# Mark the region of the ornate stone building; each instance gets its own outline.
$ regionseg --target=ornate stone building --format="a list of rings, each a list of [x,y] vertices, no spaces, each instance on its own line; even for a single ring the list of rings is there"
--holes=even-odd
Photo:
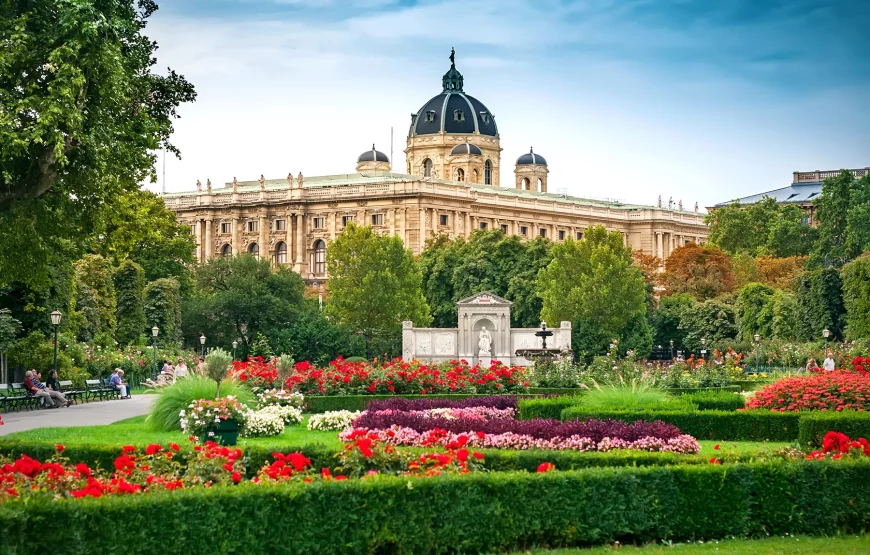
[[[464,92],[463,77],[456,68],[451,53],[451,67],[442,79],[442,92],[413,114],[407,141],[405,174],[393,173],[388,156],[372,147],[357,158],[356,173],[315,177],[288,174],[287,178],[234,181],[217,188],[197,182],[196,191],[166,194],[164,200],[196,237],[198,260],[246,252],[267,257],[275,264],[288,266],[313,281],[326,278],[325,249],[349,222],[372,226],[381,233],[399,236],[414,253],[421,252],[427,239],[442,233],[452,237],[468,237],[473,229],[493,229],[528,238],[542,236],[557,241],[580,237],[589,226],[598,225],[621,232],[627,245],[664,258],[677,246],[691,241],[703,243],[708,235],[702,216],[670,201],[667,207],[637,205],[580,198],[547,192],[547,160],[531,150],[518,158],[514,166],[515,187],[500,187],[501,151],[499,134],[493,114],[478,100]]]

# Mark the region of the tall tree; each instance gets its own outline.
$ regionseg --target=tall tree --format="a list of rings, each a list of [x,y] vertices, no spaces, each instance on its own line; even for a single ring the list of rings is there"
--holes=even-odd
[[[740,322],[741,334],[744,341],[752,341],[755,334],[757,333],[764,337],[768,338],[773,336],[773,313],[774,289],[759,283],[752,283],[743,287],[739,292]]]
[[[662,297],[659,302],[657,309],[649,316],[650,324],[654,332],[654,343],[668,349],[672,340],[675,350],[682,350],[686,348],[684,341],[686,331],[680,328],[684,310],[692,307],[696,302],[692,296],[687,294],[678,294]]]
[[[853,340],[870,337],[870,251],[845,265],[842,272],[844,305],[846,312],[846,337]]]
[[[602,225],[587,229],[583,239],[576,241],[570,239],[552,246],[552,262],[539,272],[538,291],[543,300],[542,318],[555,326],[561,321],[571,321],[573,325],[572,343],[579,354],[586,357],[604,352],[612,339],[630,336],[648,338],[651,346],[650,332],[640,333],[633,328],[635,324],[646,325],[645,285],[643,275],[633,263],[631,249],[624,246],[624,240],[619,232],[608,232]],[[623,342],[621,346],[625,349],[634,347]]]
[[[181,308],[180,285],[175,278],[162,278],[147,284],[144,290],[145,299],[143,308],[148,326],[157,326],[159,330],[159,341],[164,345],[169,344],[176,345],[180,343],[182,335],[181,324]]]
[[[705,346],[716,345],[726,347],[722,344],[736,339],[738,335],[737,313],[733,305],[721,299],[709,299],[686,308],[683,312],[679,328],[685,332],[684,343],[688,350],[698,352]]]
[[[116,310],[117,327],[116,332],[116,338],[120,345],[128,345],[137,341],[144,332],[147,324],[144,309],[144,291],[145,283],[144,272],[141,266],[129,260],[125,260],[115,272]]]
[[[804,256],[795,256],[779,258],[763,256],[756,259],[756,264],[758,277],[758,281],[767,285],[775,289],[786,289],[793,290],[796,277],[803,273],[807,264],[808,257]]]
[[[75,279],[76,291],[76,310],[84,315],[83,326],[79,331],[80,339],[84,341],[90,341],[102,335],[114,339],[116,320],[116,303],[113,270],[111,262],[99,255],[87,255],[76,263]],[[107,338],[103,337],[99,341],[106,344]]]
[[[810,262],[812,266],[840,266],[865,251],[870,250],[870,173],[857,181],[851,172],[844,170],[837,176],[825,180],[821,194],[816,202],[816,215],[819,221],[819,237]]]
[[[689,243],[674,250],[665,261],[665,271],[661,278],[667,294],[687,293],[700,300],[710,299],[733,289],[734,277],[730,258],[722,250],[711,246],[700,246],[694,243]]]
[[[800,275],[796,280],[797,324],[798,338],[803,340],[816,341],[821,340],[824,329],[828,329],[834,339],[842,339],[845,322],[845,310],[843,304],[842,279],[839,272],[832,268],[808,271]]]
[[[370,227],[351,224],[327,247],[327,268],[330,278],[327,285],[329,297],[325,309],[326,315],[334,318],[338,324],[359,332],[379,343],[392,344],[400,332],[402,320],[412,320],[417,327],[427,327],[432,320],[428,306],[422,292],[422,274],[410,250],[406,249],[401,239],[394,236],[381,236]],[[382,353],[382,346],[373,352]]]
[[[805,220],[805,214],[801,208],[795,205],[779,204],[774,198],[764,196],[759,202],[748,205],[742,205],[738,203],[723,207],[709,213],[705,219],[710,228],[710,242],[732,255],[742,253],[752,256],[768,255],[780,257],[806,255],[811,251],[818,234],[814,228],[809,227]]]
[[[178,105],[195,99],[193,87],[170,69],[163,77],[152,72],[157,45],[141,33],[157,5],[151,0],[48,0],[40,2],[5,2],[0,12],[0,141],[0,268],[0,283],[48,284],[48,268],[76,258],[85,249],[82,240],[98,229],[108,201],[116,195],[137,189],[142,181],[154,175],[155,152],[162,147],[177,154],[177,150],[169,141]]]
[[[272,268],[268,260],[256,258],[248,254],[235,257],[223,257],[210,260],[196,268],[194,292],[185,300],[183,308],[183,322],[185,343],[198,346],[200,333],[206,335],[208,344],[231,349],[231,343],[238,338],[241,342],[237,355],[241,357],[247,356],[249,346],[260,332],[268,338],[274,338],[279,330],[292,326],[296,322],[303,299],[304,283],[300,275],[284,267]]]

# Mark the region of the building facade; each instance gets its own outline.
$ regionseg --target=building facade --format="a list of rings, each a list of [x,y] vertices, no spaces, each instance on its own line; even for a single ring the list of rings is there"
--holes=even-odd
[[[442,92],[413,114],[405,151],[407,173],[393,173],[389,157],[372,147],[357,158],[356,173],[315,177],[289,176],[283,179],[235,180],[219,188],[197,182],[197,190],[163,195],[166,204],[196,237],[198,261],[245,253],[268,257],[275,264],[288,266],[311,280],[326,279],[325,249],[349,223],[369,225],[384,234],[399,236],[416,255],[423,250],[426,240],[438,234],[467,238],[474,229],[492,229],[527,238],[542,236],[557,241],[580,238],[588,227],[599,224],[622,233],[626,245],[663,258],[678,246],[690,242],[705,243],[708,232],[696,203],[694,211],[683,210],[682,205],[646,206],[580,198],[547,192],[547,159],[531,150],[519,157],[512,169],[515,176],[514,187],[500,187],[501,159],[500,137],[493,114],[479,101],[464,92],[463,78],[456,68],[451,53],[451,67],[442,80]]]
[[[821,171],[817,170],[810,172],[793,172],[792,182],[789,186],[725,202],[719,203],[707,209],[711,211],[737,203],[744,205],[754,204],[766,197],[774,198],[779,204],[794,204],[800,207],[805,213],[805,224],[813,226],[817,225],[814,202],[821,193],[824,180],[840,175],[842,170]],[[859,179],[870,173],[870,168],[848,170],[854,174],[855,178]]]

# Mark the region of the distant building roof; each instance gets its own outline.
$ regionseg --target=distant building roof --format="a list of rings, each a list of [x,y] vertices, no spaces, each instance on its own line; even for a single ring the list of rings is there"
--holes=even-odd
[[[822,191],[822,186],[825,179],[839,175],[842,170],[833,170],[829,171],[801,172],[793,172],[793,181],[790,186],[715,204],[714,208],[724,207],[737,202],[741,204],[754,204],[766,197],[774,198],[778,204],[791,203],[812,204]],[[858,179],[870,173],[870,168],[850,170]]]

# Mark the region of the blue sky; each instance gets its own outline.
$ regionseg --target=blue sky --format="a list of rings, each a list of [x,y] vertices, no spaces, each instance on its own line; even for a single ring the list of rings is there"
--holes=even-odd
[[[200,94],[196,103],[182,108],[174,139],[184,158],[166,160],[167,191],[192,190],[197,179],[214,183],[286,176],[288,172],[316,175],[353,173],[356,156],[373,143],[389,154],[390,126],[394,127],[394,169],[404,169],[404,143],[412,113],[439,92],[451,47],[455,47],[457,68],[465,75],[465,91],[481,100],[495,116],[502,138],[502,186],[513,186],[513,161],[532,146],[550,162],[550,190],[652,205],[659,194],[702,206],[788,185],[793,171],[870,166],[870,3],[866,0],[759,1],[739,0],[589,0],[454,0],[432,1],[350,0],[164,0],[145,32],[159,43],[158,68],[172,67],[193,82]]]

